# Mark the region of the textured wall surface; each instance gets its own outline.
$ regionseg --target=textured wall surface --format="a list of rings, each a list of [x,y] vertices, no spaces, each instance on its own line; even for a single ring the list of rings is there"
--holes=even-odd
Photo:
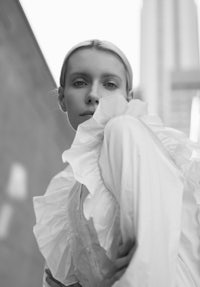
[[[0,7],[0,287],[41,287],[43,259],[38,250],[32,232],[32,228],[35,221],[32,204],[32,196],[43,194],[51,177],[60,170],[64,168],[61,158],[62,151],[71,144],[72,134],[64,117],[57,107],[57,99],[48,93],[55,88],[55,84],[19,3],[15,0],[0,0]]]

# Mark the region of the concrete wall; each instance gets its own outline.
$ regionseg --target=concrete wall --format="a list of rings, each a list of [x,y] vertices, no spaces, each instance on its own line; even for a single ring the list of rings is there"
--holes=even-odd
[[[42,286],[42,277],[43,259],[39,252],[32,232],[32,228],[35,221],[32,204],[32,196],[43,194],[51,177],[60,170],[64,168],[61,158],[62,153],[71,143],[72,135],[65,119],[57,107],[57,99],[48,93],[55,88],[55,83],[51,75],[24,14],[18,1],[14,0],[0,0],[0,287],[31,287]]]

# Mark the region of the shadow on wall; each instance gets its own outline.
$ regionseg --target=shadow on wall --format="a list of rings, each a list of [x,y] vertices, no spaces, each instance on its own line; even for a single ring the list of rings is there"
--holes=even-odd
[[[57,106],[57,99],[48,92],[55,88],[55,84],[24,14],[18,0],[0,0],[0,84],[1,90],[0,103],[0,207],[0,287],[29,287],[42,286],[43,259],[38,250],[32,231],[35,220],[32,203],[32,196],[43,194],[52,176],[64,168],[61,158],[62,152],[70,145],[72,138],[72,133],[65,119]]]

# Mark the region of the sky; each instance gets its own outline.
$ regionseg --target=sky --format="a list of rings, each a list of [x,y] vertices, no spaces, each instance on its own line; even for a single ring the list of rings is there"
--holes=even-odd
[[[61,66],[64,58],[68,50],[75,44],[81,41],[94,38],[108,40],[114,43],[125,52],[133,68],[133,84],[136,88],[140,82],[140,19],[142,4],[142,0],[54,0],[19,0],[27,17],[51,72],[56,82],[58,82]],[[196,0],[199,16],[200,19],[200,0]],[[199,22],[199,33],[200,31],[200,20]]]
[[[139,50],[140,34],[139,32],[141,0],[66,0],[19,0],[27,17],[50,69],[57,83],[58,82],[59,74],[64,57],[67,52],[73,45],[85,40],[95,38],[104,40],[108,40],[116,44],[126,54],[132,65],[134,74],[134,82],[136,86],[139,81],[139,76],[140,48]]]

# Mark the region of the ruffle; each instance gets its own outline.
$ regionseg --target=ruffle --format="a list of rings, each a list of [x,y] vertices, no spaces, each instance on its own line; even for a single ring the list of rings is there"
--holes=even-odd
[[[185,182],[190,185],[194,192],[190,192],[190,195],[194,194],[194,198],[198,207],[200,206],[200,145],[197,143],[191,141],[183,132],[176,130],[172,128],[164,127],[155,127],[151,127],[156,135],[160,140],[174,162],[181,172],[184,178]],[[200,216],[199,218],[199,224],[200,222]]]
[[[113,266],[104,249],[100,246],[98,237],[91,218],[88,222],[83,215],[81,200],[83,192],[83,186],[75,181],[70,165],[65,170],[52,179],[44,196],[38,196],[33,199],[34,206],[36,217],[36,224],[34,227],[34,233],[40,250],[46,261],[46,263],[54,278],[66,285],[73,284],[79,281],[83,287],[93,287],[102,281],[103,273]]]
[[[144,124],[150,128],[152,132],[161,143],[166,151],[183,175],[190,183],[193,188],[196,202],[199,207],[200,201],[200,155],[199,147],[188,140],[184,134],[175,130],[164,127],[159,117],[147,115],[147,105],[143,102],[139,100],[133,100],[129,103],[121,96],[114,95],[100,100],[100,103],[93,117],[79,126],[74,140],[70,149],[63,153],[63,161],[70,164],[66,169],[52,180],[44,196],[34,198],[34,205],[36,216],[36,224],[34,228],[34,232],[38,242],[39,247],[54,277],[64,284],[72,284],[80,280],[83,286],[95,286],[101,280],[104,270],[110,268],[112,264],[108,257],[112,258],[111,248],[114,238],[114,231],[119,230],[117,219],[119,212],[119,207],[117,202],[113,195],[108,189],[103,182],[98,162],[104,135],[104,129],[110,119],[123,115],[129,115],[140,119]],[[89,192],[83,203],[83,213],[85,215],[80,217],[80,207],[81,185],[85,185]],[[200,224],[200,210],[197,216]]]
[[[36,218],[36,223],[33,229],[39,248],[45,259],[48,267],[51,271],[54,277],[65,284],[71,284],[77,282],[77,279],[74,275],[72,256],[72,248],[75,231],[71,222],[71,218],[73,218],[80,200],[80,184],[77,183],[74,178],[70,167],[68,166],[67,168],[52,179],[44,196],[38,196],[33,198],[33,201]]]
[[[108,252],[114,239],[112,235],[114,231],[115,221],[119,208],[117,200],[109,189],[105,186],[99,166],[99,160],[104,134],[104,129],[110,120],[116,117],[129,115],[132,117],[140,119],[144,124],[150,128],[152,135],[156,131],[158,133],[164,129],[163,124],[159,117],[155,116],[151,116],[147,114],[147,104],[139,100],[133,100],[129,102],[121,95],[114,95],[101,99],[97,109],[92,117],[79,126],[74,140],[70,149],[66,150],[63,154],[63,161],[69,163],[72,168],[75,179],[88,188],[89,193],[83,204],[85,218],[89,219],[92,218],[97,232],[100,244],[107,252],[108,256],[112,258],[112,254]],[[166,157],[170,157],[168,153]],[[178,171],[177,167],[174,168],[179,172]],[[103,212],[104,216],[102,216],[102,210]]]
[[[76,180],[85,185],[88,189],[91,195],[97,194],[98,190],[103,183],[97,162],[98,162],[99,155],[103,138],[104,129],[106,125],[110,119],[124,114],[129,114],[135,117],[140,117],[146,114],[147,108],[146,104],[139,100],[133,100],[128,103],[122,95],[115,96],[111,96],[101,99],[97,109],[94,114],[92,118],[79,125],[75,138],[72,144],[71,148],[65,151],[62,156],[64,162],[68,162],[71,166]],[[94,180],[95,177],[98,180]],[[97,182],[99,182],[98,187]]]
[[[74,140],[70,149],[66,150],[63,154],[63,161],[69,163],[72,168],[76,180],[87,187],[89,193],[84,202],[84,215],[88,220],[92,218],[97,232],[100,244],[107,252],[108,256],[113,257],[109,252],[114,239],[112,233],[113,235],[116,218],[119,208],[118,204],[115,198],[105,185],[103,181],[99,166],[99,158],[104,135],[104,129],[109,120],[122,115],[130,115],[139,118],[146,114],[147,110],[147,104],[139,100],[133,100],[128,103],[123,96],[119,95],[118,96],[114,95],[101,99],[97,109],[92,118],[83,123],[79,126]]]
[[[194,219],[200,223],[200,210],[199,206],[200,198],[200,165],[199,158],[200,150],[199,146],[188,139],[185,134],[172,128],[165,127],[159,117],[147,114],[147,104],[139,100],[133,100],[129,103],[120,95],[101,99],[98,107],[93,117],[79,126],[76,136],[71,148],[63,153],[63,161],[69,163],[72,167],[76,179],[86,186],[89,190],[89,194],[84,204],[84,213],[87,219],[92,218],[102,247],[109,251],[109,246],[108,241],[112,242],[113,238],[111,236],[113,230],[112,227],[113,221],[105,218],[114,218],[113,214],[115,213],[117,202],[103,182],[98,164],[98,161],[104,134],[105,127],[112,118],[124,115],[129,115],[139,119],[149,128],[152,134],[161,144],[163,151],[173,164],[177,173],[185,183],[185,192],[189,196],[190,200],[195,202],[193,206],[197,211]],[[110,229],[110,235],[105,228],[101,238],[99,236],[101,232],[99,226],[107,225]],[[101,212],[108,205],[110,210],[102,220]],[[102,242],[105,237],[109,238],[106,244]],[[99,212],[94,212],[96,206],[99,206]],[[195,239],[197,229],[195,225],[194,233]],[[194,218],[194,213],[189,214]],[[184,226],[185,230],[189,227]],[[104,204],[102,199],[105,198]],[[197,249],[197,243],[195,245]]]

